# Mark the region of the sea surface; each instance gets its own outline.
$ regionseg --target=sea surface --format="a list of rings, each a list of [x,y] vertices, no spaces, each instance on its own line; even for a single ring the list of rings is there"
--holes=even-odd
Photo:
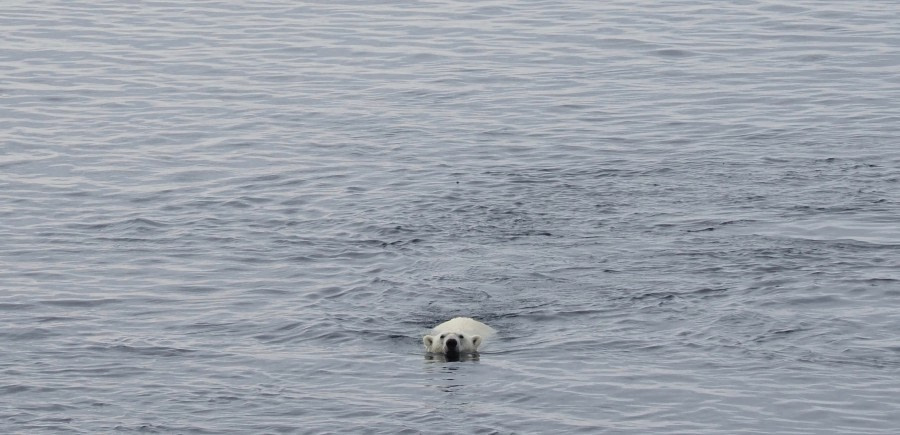
[[[509,0],[159,1],[11,0],[0,6],[0,433],[9,434],[433,434],[898,434],[900,427],[900,5],[896,0],[584,1]],[[475,317],[500,331],[476,358],[454,362],[426,356],[421,339],[432,326],[459,315]]]

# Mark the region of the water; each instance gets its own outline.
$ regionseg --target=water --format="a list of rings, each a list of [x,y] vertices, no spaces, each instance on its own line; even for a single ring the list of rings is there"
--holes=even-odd
[[[593,1],[219,2],[14,1],[4,4],[0,17],[0,299],[0,433],[694,433],[893,434],[900,431],[900,113],[900,6],[892,1],[597,2]],[[444,362],[424,356],[420,337],[432,326],[458,314],[480,318],[500,331],[476,361]]]

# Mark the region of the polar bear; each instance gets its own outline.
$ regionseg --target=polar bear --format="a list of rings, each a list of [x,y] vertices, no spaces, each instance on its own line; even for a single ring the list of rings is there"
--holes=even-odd
[[[423,342],[427,352],[444,354],[450,356],[457,356],[461,354],[471,354],[476,353],[478,348],[483,344],[484,339],[496,333],[494,329],[487,325],[471,318],[465,317],[457,317],[433,327],[431,334],[423,337]]]

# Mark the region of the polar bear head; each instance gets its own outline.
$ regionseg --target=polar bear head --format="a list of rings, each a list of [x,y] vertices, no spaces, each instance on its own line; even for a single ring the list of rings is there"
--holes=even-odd
[[[482,336],[451,332],[443,332],[438,335],[427,335],[422,338],[427,352],[448,354],[449,355],[472,353],[476,352],[482,341]]]

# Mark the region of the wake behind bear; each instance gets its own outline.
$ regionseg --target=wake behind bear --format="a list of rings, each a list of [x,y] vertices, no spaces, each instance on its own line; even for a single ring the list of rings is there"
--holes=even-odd
[[[423,342],[428,353],[445,355],[447,361],[459,361],[461,356],[477,355],[477,350],[483,343],[485,339],[496,333],[494,329],[487,325],[471,318],[465,317],[457,317],[436,326],[432,329],[431,334],[423,337]]]

